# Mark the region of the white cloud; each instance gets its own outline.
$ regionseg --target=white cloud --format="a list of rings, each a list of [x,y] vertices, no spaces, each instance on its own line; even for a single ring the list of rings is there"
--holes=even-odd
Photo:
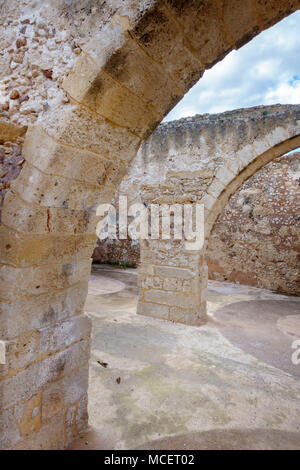
[[[298,81],[295,86],[289,85],[291,84],[285,83],[279,84],[277,88],[269,91],[266,95],[266,104],[279,103],[287,103],[296,104],[300,103],[300,81]]]
[[[221,112],[234,109],[264,104],[290,104],[300,103],[300,18],[300,10],[258,36],[238,51],[233,51],[211,69],[207,71],[197,84],[189,91],[178,105],[167,115],[166,120],[171,120],[196,114]]]

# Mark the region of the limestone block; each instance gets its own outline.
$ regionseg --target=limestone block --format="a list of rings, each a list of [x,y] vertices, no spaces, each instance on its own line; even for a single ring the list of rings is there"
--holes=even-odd
[[[159,251],[154,247],[150,249],[145,249],[141,250],[141,263],[149,264],[154,263],[158,265],[165,265],[167,258],[169,267],[170,266],[176,267],[180,266],[186,268],[197,269],[199,261],[198,256],[198,252],[194,251],[190,252],[186,251],[183,249],[175,249],[175,247],[163,252]]]
[[[157,114],[137,96],[103,72],[99,68],[86,54],[82,54],[77,61],[73,70],[65,80],[63,85],[68,94],[77,101],[84,104],[90,109],[96,112],[113,123],[126,128],[138,136],[142,137],[151,129],[152,131],[164,116]]]
[[[39,295],[48,292],[50,293],[53,289],[61,289],[68,288],[75,284],[88,281],[90,273],[91,259],[84,261],[72,262],[61,265],[57,264],[24,268],[14,268],[3,264],[0,268],[0,278],[2,286],[1,298],[14,301],[18,297],[34,295]]]
[[[12,189],[26,201],[31,203],[49,207],[67,208],[75,210],[95,210],[97,206],[101,187],[101,183],[90,183],[78,181],[70,178],[45,174],[36,168],[31,166],[26,162],[18,178],[11,185]]]
[[[87,294],[87,282],[82,284],[77,284],[73,287],[64,290],[26,297],[19,299],[12,296],[12,302],[6,302],[2,301],[0,307],[0,329],[2,338],[6,339],[10,339],[22,334],[27,331],[47,326],[61,320],[69,318],[82,312]],[[18,323],[14,320],[18,317]]]
[[[9,228],[21,231],[24,233],[29,232],[42,234],[49,233],[47,225],[47,209],[38,207],[34,205],[31,205],[21,199],[10,190],[6,195],[2,210],[2,222]]]
[[[244,164],[238,157],[236,153],[235,153],[232,155],[231,156],[230,153],[226,157],[225,163],[227,168],[233,173],[237,175],[238,174],[241,172],[244,166]]]
[[[111,187],[118,187],[127,171],[127,163],[120,161],[119,162],[116,158],[116,161],[111,162],[108,167],[103,179],[103,184],[107,185]]]
[[[114,160],[130,161],[135,155],[140,144],[140,139],[124,129],[112,125],[104,119],[85,108],[73,105],[66,105],[61,109],[46,113],[42,126],[49,135],[64,144],[96,153],[105,159]]]
[[[186,247],[184,236],[182,240],[174,240],[173,238],[165,240],[145,240],[141,252],[141,258],[142,262],[146,262],[148,264],[152,264],[172,266],[193,269],[197,266],[199,251],[194,251],[193,255],[195,263],[193,262],[193,258],[190,253],[186,251],[185,247]],[[188,259],[191,264],[186,264]]]
[[[230,183],[233,178],[234,180],[235,175],[224,165],[217,170],[215,177],[223,184],[224,188],[225,187]],[[220,193],[219,191],[218,196]]]
[[[138,270],[138,274],[153,275],[155,274],[155,269],[154,265],[143,263],[139,265]],[[142,249],[142,244],[141,247]]]
[[[154,317],[152,318],[168,319],[169,309],[169,307],[164,305],[154,304],[156,303],[145,302],[139,301],[138,303],[137,310],[137,314]]]
[[[299,8],[299,0],[286,0],[283,2],[280,0],[255,0],[256,5],[255,6],[260,17],[264,29],[269,27],[279,21],[283,18],[289,13],[291,13]]]
[[[158,276],[165,278],[186,279],[190,279],[194,278],[197,272],[196,270],[185,269],[183,268],[178,267],[162,266],[157,266],[156,265],[155,270]]]
[[[14,415],[14,411],[12,408],[5,410],[2,409],[0,415],[0,450],[9,450],[13,448],[16,444],[16,443],[22,439],[20,433],[15,416]]]
[[[185,308],[190,308],[195,307],[199,305],[199,296],[195,295],[187,294],[179,292],[168,292],[161,290],[153,289],[145,291],[144,296],[146,302],[151,302],[164,305],[173,306],[177,306]]]
[[[227,203],[231,193],[228,189],[222,193],[221,194],[218,199],[210,210],[209,213],[208,217],[206,219],[206,224],[209,224],[211,220],[211,216],[216,216],[216,217],[220,214],[223,209],[225,204]],[[237,179],[233,179],[232,183],[230,183],[230,187],[236,180]],[[239,182],[239,186],[241,184],[240,180]]]
[[[208,188],[208,193],[216,199],[217,199],[222,192],[225,188],[226,185],[224,181],[222,179],[222,183],[219,179],[214,179],[213,181]],[[219,176],[223,176],[224,179],[224,177],[223,175],[219,175]]]
[[[38,342],[38,337],[36,332],[28,332],[20,335],[19,337],[9,341],[3,342],[1,343],[5,346],[0,347],[3,353],[4,349],[4,357],[1,358],[5,360],[5,362],[3,362],[4,366],[0,368],[0,376],[3,377],[7,376],[9,372],[22,368],[35,360],[37,354]]]
[[[208,67],[213,65],[217,60],[223,58],[226,53],[231,49],[230,39],[227,34],[226,30],[216,3],[209,0],[205,0],[200,2],[186,2],[174,0],[165,0],[168,5],[183,29],[185,36],[188,40],[193,50],[197,55],[204,66]]]
[[[38,432],[41,427],[41,401],[42,393],[38,392],[29,399],[24,402],[18,403],[14,408],[14,414],[17,420],[19,429],[22,436],[24,438]]]
[[[257,23],[258,20],[252,0],[243,0],[243,3],[239,0],[217,0],[227,28],[235,43],[235,48],[238,48],[242,46],[246,43],[259,32],[259,26]]]
[[[162,288],[163,286],[163,282],[159,277],[155,276],[155,277],[147,275],[142,274],[140,273],[138,277],[138,286],[142,287],[143,288],[152,288],[150,287],[158,288]]]
[[[184,292],[201,293],[202,283],[200,278],[199,277],[197,278],[183,281],[182,289],[183,291]],[[201,274],[202,276],[202,272],[201,270]]]
[[[107,170],[112,163],[108,160],[101,159],[101,157],[89,151],[84,151],[58,143],[47,135],[44,131],[38,127],[33,127],[28,130],[23,147],[23,157],[34,166],[46,173],[51,175],[55,175],[87,182],[102,184]]]
[[[77,409],[76,420],[76,432],[80,432],[86,428],[88,424],[88,395],[85,391],[85,394],[80,398]]]
[[[99,69],[103,68],[109,59],[111,58],[115,51],[120,50],[129,37],[127,30],[129,29],[130,25],[129,17],[123,17],[123,21],[128,21],[127,27],[124,32],[121,15],[117,14],[109,24],[104,25],[102,29],[91,38],[88,43],[83,46],[83,51],[91,57],[94,62],[98,65]]]
[[[63,449],[65,443],[64,438],[64,424],[63,417],[60,413],[49,423],[41,428],[38,432],[34,433],[23,440],[14,446],[12,450],[59,450]]]
[[[256,138],[253,142],[253,148],[256,155],[260,155],[267,151],[270,147],[270,145],[267,139],[260,140],[256,140]]]
[[[6,408],[15,404],[22,400],[29,398],[47,385],[59,379],[68,374],[73,370],[83,365],[88,361],[90,353],[90,344],[88,340],[83,340],[58,353],[51,356],[43,360],[30,365],[26,368],[14,376],[0,381],[0,390],[2,407]]]
[[[182,281],[177,279],[173,279],[164,279],[163,284],[163,290],[168,291],[180,291],[182,288]]]
[[[244,146],[242,149],[237,152],[237,156],[244,164],[246,167],[256,156],[252,146],[248,144],[249,145]]]
[[[104,71],[124,85],[144,101],[149,104],[159,113],[164,115],[181,99],[182,91],[177,87],[176,82],[171,79],[166,72],[165,68],[153,61],[134,40],[130,39],[124,43],[121,49],[115,51],[103,67]]]
[[[171,255],[171,253],[174,255],[178,255],[182,253],[182,249],[186,246],[184,240],[179,240],[169,239],[165,240],[162,239],[158,240],[143,240],[143,251],[147,252],[149,249],[152,253],[156,251],[160,253],[165,254]],[[153,263],[148,263],[151,264],[155,264]]]
[[[52,326],[39,330],[39,356],[43,356],[47,353],[53,352],[63,348],[65,348],[81,339],[90,337],[91,331],[91,321],[85,314],[80,316],[77,316],[71,319],[60,322]]]
[[[65,419],[64,423],[65,433],[65,440],[67,443],[69,442],[75,437],[76,433],[76,417],[77,405],[72,405],[68,407],[68,408],[65,412]]]
[[[205,194],[205,196],[201,199],[201,203],[204,205],[205,209],[208,209],[210,211],[213,207],[215,205],[216,201],[215,197],[209,194]]]
[[[175,307],[171,307],[169,311],[169,315],[168,320],[178,323],[181,323],[193,326],[199,326],[205,323],[207,319],[206,314],[206,306],[203,302],[199,307],[195,308],[188,308],[190,309]]]
[[[274,146],[279,144],[279,143],[284,141],[288,139],[290,137],[288,132],[287,131],[287,130],[282,127],[275,127],[277,128],[273,130],[267,135],[267,139],[270,145],[270,146]]]
[[[76,402],[85,394],[88,387],[88,365],[81,367],[70,375],[58,381],[51,384],[43,391],[42,404],[42,414],[43,424],[46,423],[70,405]]]
[[[164,6],[159,3],[147,11],[141,20],[131,32],[146,51],[157,61],[161,64],[170,75],[171,74],[185,93],[200,78],[203,73],[201,63],[189,50],[185,44],[185,40],[177,24]]]
[[[1,250],[0,259],[1,263],[8,264],[18,267],[26,267],[36,265],[44,265],[54,263],[58,263],[65,264],[70,262],[90,258],[96,243],[96,234],[64,236],[36,235],[23,235],[4,226],[0,226],[0,246]]]
[[[2,210],[2,223],[8,227],[23,233],[40,234],[91,234],[95,234],[97,224],[99,219],[95,214],[95,212],[86,210],[76,211],[65,208],[48,208],[31,204],[23,200],[11,191],[6,194]]]

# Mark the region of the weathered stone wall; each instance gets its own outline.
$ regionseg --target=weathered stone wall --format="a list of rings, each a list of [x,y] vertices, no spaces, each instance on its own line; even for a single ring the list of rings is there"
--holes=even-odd
[[[138,240],[133,240],[129,238],[126,240],[111,239],[109,238],[105,240],[97,240],[97,244],[93,253],[93,262],[97,263],[118,264],[131,267],[137,267],[140,261],[140,245]]]
[[[16,179],[24,161],[21,157],[24,137],[28,126],[34,124],[46,111],[66,105],[70,101],[61,85],[67,73],[71,70],[75,60],[81,52],[82,48],[99,29],[104,26],[117,9],[117,2],[111,2],[85,1],[62,1],[58,0],[44,1],[32,1],[0,0],[0,7],[0,153],[0,180],[1,188],[0,211],[2,206],[5,194],[10,187],[10,181]]]
[[[90,259],[95,243],[96,208],[99,203],[110,201],[143,139],[149,136],[162,119],[205,71],[233,49],[241,46],[261,31],[300,7],[300,0],[258,0],[242,2],[236,0],[189,2],[177,0],[89,0],[21,1],[0,1],[1,13],[0,36],[4,48],[1,52],[2,74],[2,122],[7,120],[19,128],[29,126],[24,143],[1,136],[1,140],[13,154],[14,144],[18,145],[25,161],[19,174],[10,175],[10,185],[5,194],[2,211],[0,242],[1,313],[0,318],[0,373],[0,448],[63,448],[87,423],[87,364],[89,357],[90,325],[83,312],[90,267]],[[216,185],[205,202],[214,205]],[[295,137],[292,127],[285,138]],[[217,212],[216,207],[211,213],[211,224]],[[275,136],[272,142],[283,140]],[[249,162],[244,154],[245,166]]]
[[[279,158],[268,164],[245,182],[230,199],[224,210],[220,215],[212,230],[207,249],[208,275],[210,279],[233,282],[270,289],[291,294],[300,295],[299,261],[300,257],[300,237],[299,220],[300,212],[299,189],[300,167],[300,152]],[[108,240],[98,241],[92,257],[97,262],[117,263],[137,266],[140,261],[140,249],[139,242],[135,240]]]
[[[0,108],[2,115],[8,118],[13,124],[27,126],[35,122],[41,113],[52,107],[65,104],[69,101],[67,96],[61,85],[67,73],[71,70],[75,60],[86,43],[107,23],[118,8],[117,2],[73,0],[65,1],[57,0],[45,1],[19,0],[0,0],[0,38],[1,42],[0,61],[0,79],[1,83],[0,98]]]
[[[299,145],[299,126],[300,106],[276,105],[267,107],[258,107],[212,115],[197,116],[161,125],[148,140],[144,142],[120,187],[120,194],[128,195],[128,204],[135,202],[167,204],[182,203],[203,203],[206,211],[206,245],[208,252],[199,253],[185,250],[183,244],[177,241],[149,240],[142,242],[140,275],[141,299],[139,303],[139,312],[178,321],[199,324],[204,316],[205,292],[199,294],[206,284],[205,259],[207,255],[212,277],[222,277],[218,270],[227,269],[227,279],[246,282],[249,269],[253,268],[251,280],[258,285],[294,293],[299,292],[299,271],[298,264],[299,242],[299,222],[297,218],[300,202],[298,186],[298,157],[294,155],[279,163],[271,163],[272,173],[268,167],[252,179],[248,179],[269,162]],[[246,205],[236,207],[235,212],[240,211],[240,218],[236,215],[228,220],[228,205],[222,218],[222,213],[230,197],[242,186],[240,192],[230,201],[246,201]],[[253,185],[256,194],[260,182],[262,195],[252,199],[243,196]],[[111,251],[116,245],[118,252],[124,249],[124,241],[109,246]],[[268,237],[261,233],[267,226],[269,231]],[[261,259],[256,258],[260,241]],[[267,220],[268,206],[272,216]],[[274,196],[276,185],[279,197]],[[219,257],[221,265],[216,269]],[[269,175],[264,179],[264,171]],[[279,262],[284,256],[285,262]],[[237,230],[240,221],[242,226]],[[289,172],[285,171],[288,164]]]
[[[209,278],[224,281],[238,282],[244,284],[261,287],[300,296],[300,152],[291,155],[282,157],[268,164],[243,184],[239,191],[230,198],[229,202],[213,227],[207,250]]]

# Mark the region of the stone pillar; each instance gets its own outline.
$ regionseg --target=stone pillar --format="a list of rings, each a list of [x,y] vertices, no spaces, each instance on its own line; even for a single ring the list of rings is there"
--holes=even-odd
[[[91,265],[91,257],[96,241],[96,209],[101,202],[106,203],[110,201],[126,169],[127,161],[135,155],[140,138],[131,135],[125,130],[112,126],[104,120],[75,105],[68,105],[58,113],[51,113],[42,127],[36,126],[28,131],[22,152],[26,162],[18,178],[12,184],[3,204],[0,244],[1,309],[0,313],[1,351],[0,378],[0,449],[59,449],[65,447],[87,424],[88,361],[90,354],[90,320],[83,314]]]
[[[141,244],[141,263],[138,274],[139,297],[137,313],[153,317],[195,326],[203,324],[206,320],[206,304],[207,270],[204,257],[202,252],[185,250],[184,241],[143,240]]]

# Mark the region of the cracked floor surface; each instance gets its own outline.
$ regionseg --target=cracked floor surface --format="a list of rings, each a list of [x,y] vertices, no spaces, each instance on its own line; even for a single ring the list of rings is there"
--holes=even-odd
[[[277,294],[266,290],[232,284],[209,281],[208,308],[209,320],[205,326],[193,327],[136,315],[137,295],[137,270],[94,264],[85,308],[93,323],[92,355],[90,365],[89,409],[90,429],[72,442],[71,449],[300,449],[300,365],[294,365],[291,359],[293,352],[292,343],[300,338],[300,298]]]

